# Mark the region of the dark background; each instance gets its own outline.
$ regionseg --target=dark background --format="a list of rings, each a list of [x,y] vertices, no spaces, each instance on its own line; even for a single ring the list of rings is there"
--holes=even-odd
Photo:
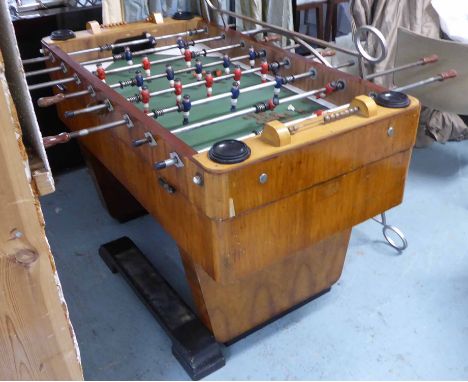
[[[25,18],[18,19],[13,22],[22,59],[38,57],[42,38],[48,36],[52,31],[60,29],[70,29],[76,31],[85,29],[86,23],[91,20],[95,20],[102,24],[102,15],[101,6],[77,8],[66,7],[29,12],[22,14]],[[85,164],[76,141],[72,141],[64,145],[58,145],[47,150],[49,161],[54,175]],[[36,104],[38,98],[53,95],[51,88],[35,90],[31,92],[37,118],[43,136],[54,135],[67,130],[65,126],[59,119],[55,107],[39,108]],[[49,75],[45,74],[28,78],[28,84],[50,81]],[[25,71],[44,69],[44,63],[25,65]],[[28,14],[40,16],[27,18]]]

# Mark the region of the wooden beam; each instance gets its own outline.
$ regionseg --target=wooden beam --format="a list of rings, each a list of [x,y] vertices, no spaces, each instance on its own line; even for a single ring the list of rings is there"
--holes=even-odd
[[[61,289],[53,258],[45,234],[43,217],[38,198],[31,185],[31,175],[16,112],[4,74],[3,60],[0,53],[0,144],[0,330],[0,380],[78,380],[83,378],[78,348]]]

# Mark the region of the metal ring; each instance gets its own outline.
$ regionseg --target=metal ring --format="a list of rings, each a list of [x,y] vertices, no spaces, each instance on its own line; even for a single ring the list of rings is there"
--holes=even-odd
[[[382,232],[384,237],[390,246],[400,252],[404,251],[408,246],[408,242],[405,236],[401,230],[394,226],[388,225],[386,221],[386,217],[385,213],[381,213],[381,220],[379,220],[375,217],[371,218],[375,221],[383,226]],[[389,235],[389,230],[395,234],[401,239],[402,245],[398,245],[396,241]]]
[[[366,25],[357,29],[354,37],[354,41],[356,48],[363,58],[372,63],[378,63],[384,60],[387,56],[388,52],[388,48],[386,40],[382,33],[376,28],[372,26]],[[381,49],[381,54],[375,57],[370,55],[364,48],[362,45],[361,38],[365,32],[374,34],[377,39],[379,45]]]

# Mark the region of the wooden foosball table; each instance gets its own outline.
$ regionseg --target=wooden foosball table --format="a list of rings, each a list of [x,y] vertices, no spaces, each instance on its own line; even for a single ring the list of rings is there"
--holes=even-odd
[[[254,38],[253,34],[222,28],[196,17],[186,21],[140,22],[103,28],[93,23],[67,40],[43,39],[43,50],[52,81],[44,86],[54,86],[55,95],[39,101],[43,106],[56,105],[59,115],[71,132],[43,139],[46,147],[78,137],[108,208],[115,217],[123,219],[132,215],[132,206],[143,206],[177,242],[200,319],[219,343],[230,342],[291,309],[330,289],[341,275],[352,227],[401,203],[419,116],[419,102],[411,96],[389,104],[367,96],[386,90],[374,84]]]

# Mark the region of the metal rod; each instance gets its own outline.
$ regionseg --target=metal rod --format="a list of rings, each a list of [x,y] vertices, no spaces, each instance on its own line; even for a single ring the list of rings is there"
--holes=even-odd
[[[193,101],[191,104],[192,107],[205,104],[210,103],[217,100],[231,97],[232,93],[230,92],[226,92],[214,96],[201,99]],[[241,89],[241,94],[242,94],[273,86],[276,85],[276,81],[271,81],[255,85],[254,85]],[[315,76],[317,71],[313,70],[307,72],[296,75],[286,76],[287,84],[303,78]],[[172,112],[179,111],[179,106],[173,106],[168,108],[156,110],[155,112],[151,112],[147,114],[150,117],[158,117],[166,114]],[[250,70],[251,73],[254,70]]]
[[[307,42],[322,46],[331,48],[338,51],[354,56],[359,57],[360,55],[358,52],[338,46],[335,44],[293,31],[274,25],[249,17],[238,14],[234,12],[225,10],[220,7],[218,8],[214,6],[210,0],[204,0],[207,5],[213,10],[218,13],[223,14],[247,21],[255,25],[260,25],[273,31],[288,37],[293,38],[299,38]]]
[[[46,55],[48,56],[43,56],[35,58],[22,60],[22,64],[24,65],[36,63],[43,62],[51,59],[51,55]]]
[[[53,96],[47,97],[42,97],[38,99],[37,103],[39,107],[46,107],[62,102],[63,100],[82,96],[90,94],[93,95],[94,91],[91,87],[90,89],[71,93],[58,93]]]
[[[86,129],[82,129],[78,131],[71,132],[70,134],[71,138],[73,138],[85,136],[98,132],[116,127],[123,125],[127,125],[129,121],[129,119],[123,119],[118,121],[112,122],[105,124],[100,125],[90,128]]]
[[[351,60],[347,61],[341,64],[334,66],[332,67],[335,69],[340,69],[346,67],[350,67],[355,65],[355,61],[354,60]]]
[[[436,76],[420,81],[416,82],[400,87],[392,89],[393,91],[402,92],[429,84],[440,81],[443,81],[447,79],[454,78],[458,75],[456,71],[454,70],[449,70],[449,71],[441,73]]]
[[[176,43],[168,46],[147,49],[142,51],[132,52],[133,56],[140,56],[146,54],[151,54],[160,52],[179,47]],[[106,62],[115,61],[123,57],[120,53],[119,55],[113,56],[82,62],[81,65],[87,65]],[[221,40],[225,39],[225,35],[223,33],[222,35],[203,39],[195,40],[191,40],[188,44],[193,46],[196,44],[213,41]],[[111,73],[122,71],[126,69],[129,69],[141,67],[143,66],[140,64],[135,64],[123,68],[119,68],[108,71]],[[153,60],[150,64],[154,64]]]
[[[52,67],[44,69],[34,71],[26,72],[25,75],[27,77],[44,74],[50,73],[58,71],[63,70],[63,68],[62,66],[58,66],[56,67]]]
[[[203,121],[172,130],[171,133],[178,134],[197,129],[205,126],[224,121],[248,114],[253,113],[257,111],[257,106],[253,106],[245,109],[241,110]],[[287,102],[291,102],[312,96],[312,95],[326,91],[326,88],[317,89],[303,93],[283,98],[278,100],[278,104],[282,104]]]
[[[364,77],[366,80],[369,80],[382,76],[411,68],[428,64],[437,62],[439,58],[438,57],[437,55],[430,55],[432,56],[424,57],[414,62],[403,65],[389,69],[378,72],[368,75]]]
[[[43,141],[44,147],[47,148],[70,141],[71,139],[85,136],[105,130],[109,129],[123,125],[127,125],[129,128],[133,126],[132,122],[127,114],[125,114],[123,119],[116,121],[96,126],[91,128],[83,129],[69,133],[64,132],[54,136],[43,137]]]
[[[77,116],[77,115],[89,113],[105,109],[110,109],[110,105],[109,101],[105,101],[107,102],[100,104],[72,111],[65,111],[64,116],[67,118],[69,118]]]
[[[145,43],[153,39],[154,41],[158,41],[164,39],[182,36],[190,36],[201,33],[207,32],[206,27],[201,29],[189,30],[189,31],[172,34],[165,35],[161,36],[151,36],[150,34],[145,38],[125,42],[109,44],[105,44],[101,46],[67,53],[71,56],[83,54],[108,50],[112,50],[115,48],[130,46]]]
[[[212,49],[204,50],[206,49],[200,50],[202,51],[193,52],[193,57],[197,57],[202,55],[205,56],[210,53],[221,51],[244,46],[244,43],[241,43],[230,45],[223,47]],[[128,86],[134,85],[134,80],[133,79],[126,81],[122,81],[108,86],[111,88],[116,88],[120,87],[122,88]],[[170,62],[179,60],[184,59],[184,56],[177,56],[175,57],[171,57],[154,61],[153,63],[157,63],[157,64]],[[160,78],[166,75],[157,74],[159,75],[155,75],[142,78],[145,81],[154,80],[152,79]],[[193,70],[193,68],[190,69]]]
[[[68,77],[56,80],[41,83],[28,86],[29,91],[54,86],[59,84],[63,84],[75,81],[79,80],[77,79],[79,78],[74,76],[72,77]]]

